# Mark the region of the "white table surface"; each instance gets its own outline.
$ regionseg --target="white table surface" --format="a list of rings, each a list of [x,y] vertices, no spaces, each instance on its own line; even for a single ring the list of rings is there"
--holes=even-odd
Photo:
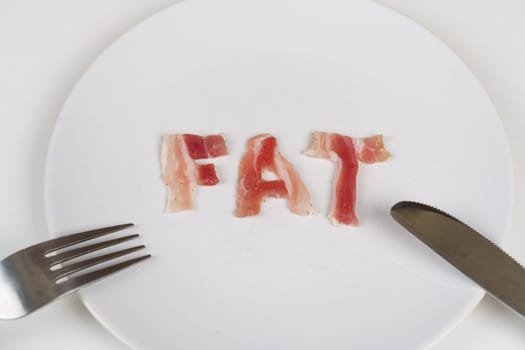
[[[47,237],[43,203],[43,175],[47,146],[55,120],[70,90],[88,65],[118,36],[143,19],[175,2],[171,0],[92,0],[88,1],[46,0],[0,0],[0,257]],[[506,249],[520,261],[525,263],[525,215],[519,215],[525,211],[525,0],[378,0],[416,20],[444,41],[468,65],[484,86],[496,107],[506,130],[513,154],[516,182],[513,214],[505,244]],[[96,322],[83,306],[76,295],[71,295],[24,319],[0,323],[0,350],[54,349],[74,349],[123,350],[127,348]],[[473,349],[485,350],[498,348],[508,350],[525,349],[525,322],[489,297],[484,297],[478,308],[431,349],[438,350]]]

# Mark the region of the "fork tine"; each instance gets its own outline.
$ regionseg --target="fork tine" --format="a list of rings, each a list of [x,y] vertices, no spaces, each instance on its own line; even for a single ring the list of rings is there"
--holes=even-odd
[[[125,249],[115,252],[100,256],[85,260],[75,263],[67,265],[59,269],[54,271],[54,275],[56,280],[66,277],[76,272],[81,271],[88,268],[107,261],[132,253],[145,248],[146,246],[142,245],[134,247]]]
[[[127,236],[123,237],[105,241],[98,243],[66,251],[50,257],[48,259],[50,266],[53,266],[70,260],[95,251],[128,241],[136,238],[140,236],[137,234]]]
[[[125,229],[134,225],[133,223],[128,223],[126,224],[111,226],[69,235],[52,239],[37,245],[41,249],[43,250],[45,254],[79,243],[109,234],[118,231]]]
[[[85,285],[124,269],[130,266],[138,263],[147,259],[152,256],[148,254],[143,256],[127,260],[123,262],[104,268],[75,277],[63,282],[58,284],[61,294],[69,293]]]

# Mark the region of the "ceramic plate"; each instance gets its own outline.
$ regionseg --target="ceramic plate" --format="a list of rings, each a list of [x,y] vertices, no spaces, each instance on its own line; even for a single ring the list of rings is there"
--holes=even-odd
[[[153,259],[81,291],[85,304],[102,323],[134,349],[303,349],[424,349],[468,314],[484,293],[401,228],[389,216],[389,208],[400,199],[423,201],[449,211],[500,243],[505,230],[510,203],[511,183],[509,153],[498,117],[486,93],[466,66],[439,40],[403,16],[368,1],[326,0],[187,0],[153,16],[120,38],[95,61],[70,95],[59,118],[50,147],[47,168],[46,193],[49,224],[53,235],[131,221],[137,225],[126,233],[139,232]],[[237,168],[248,138],[264,131],[277,137],[282,154],[295,165],[311,192],[317,214],[306,218],[290,214],[283,199],[267,200],[260,216],[240,219],[234,216]],[[166,133],[226,134],[230,155],[213,160],[221,182],[218,186],[196,188],[196,211],[164,215],[166,191],[160,177],[160,137]],[[360,137],[381,133],[393,158],[383,164],[361,165],[358,180],[358,227],[332,226],[326,215],[329,209],[333,168],[329,161],[302,156],[315,129]]]

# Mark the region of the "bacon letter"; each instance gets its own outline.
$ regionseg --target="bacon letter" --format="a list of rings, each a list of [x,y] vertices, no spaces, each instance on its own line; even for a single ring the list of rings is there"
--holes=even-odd
[[[213,164],[198,164],[193,160],[213,158],[228,154],[224,137],[220,135],[211,135],[204,137],[196,135],[186,134],[176,134],[163,136],[161,154],[162,178],[167,187],[168,192],[165,212],[170,213],[193,209],[193,195],[196,185],[207,186],[211,186],[216,185],[219,181]]]
[[[290,211],[299,215],[309,215],[313,213],[310,194],[293,165],[280,154],[275,137],[267,134],[262,134],[250,138],[247,143],[247,150],[242,159],[239,166],[239,173],[237,190],[236,211],[236,216],[241,217],[257,215],[260,211],[262,200],[266,197],[287,198]],[[266,170],[273,172],[278,178],[278,180],[263,180],[263,172]]]
[[[383,143],[382,135],[378,135],[364,139],[354,138],[334,133],[318,132],[313,132],[310,147],[304,152],[306,156],[329,159],[335,163],[335,171],[333,179],[332,196],[332,202],[329,216],[334,224],[358,225],[358,220],[355,213],[356,193],[356,180],[358,168],[358,160],[369,164],[378,162],[382,162],[388,159],[390,155],[385,149]]]

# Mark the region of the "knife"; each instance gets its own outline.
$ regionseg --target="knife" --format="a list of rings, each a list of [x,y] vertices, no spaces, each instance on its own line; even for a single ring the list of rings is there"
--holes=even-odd
[[[407,201],[403,201],[394,205],[391,209],[391,215],[401,225],[450,263],[483,288],[490,294],[521,315],[525,317],[525,269],[506,253],[478,232],[452,216],[440,210],[425,204]]]

